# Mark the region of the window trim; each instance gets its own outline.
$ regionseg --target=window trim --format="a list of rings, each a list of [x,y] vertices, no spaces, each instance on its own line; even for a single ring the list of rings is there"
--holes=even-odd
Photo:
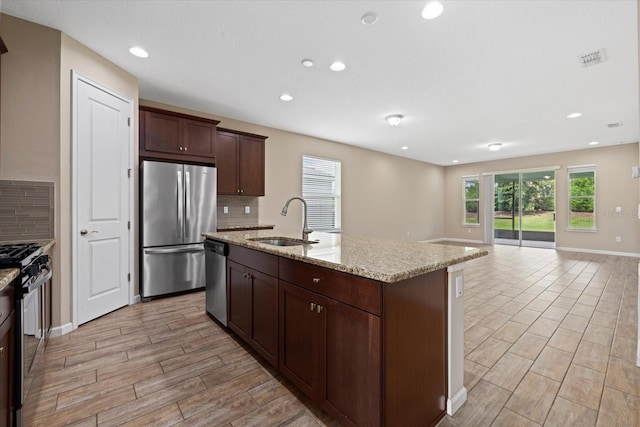
[[[586,164],[588,165],[567,166],[567,203],[568,201],[567,210],[567,224],[566,231],[573,232],[597,232],[597,181],[596,164]],[[593,227],[585,228],[587,227],[575,227],[571,226],[571,200],[574,198],[593,198]],[[593,172],[594,186],[594,192],[592,196],[571,196],[571,173]]]
[[[462,176],[462,216],[462,226],[470,228],[478,228],[481,226],[480,191],[480,174],[475,174],[471,175]],[[478,204],[478,223],[466,223],[466,203],[469,201],[476,201]],[[477,180],[478,192],[478,197],[473,199],[466,199],[466,182],[472,179]]]
[[[314,228],[314,226],[309,223],[309,227],[315,231],[321,232],[336,233],[341,232],[342,213],[341,212],[341,200],[342,162],[341,160],[306,154],[302,154],[301,177],[301,193],[303,198],[305,198],[305,193],[304,189],[305,185],[305,175],[304,170],[305,158],[327,162],[332,162],[337,165],[335,177],[333,182],[335,183],[333,196],[334,200],[334,228]],[[308,219],[312,216],[308,215]]]

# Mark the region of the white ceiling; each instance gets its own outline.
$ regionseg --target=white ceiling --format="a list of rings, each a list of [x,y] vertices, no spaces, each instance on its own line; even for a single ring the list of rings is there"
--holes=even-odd
[[[587,148],[590,141],[599,141],[601,146],[639,141],[638,50],[638,24],[636,0],[572,1],[444,1],[444,14],[432,21],[420,17],[426,1],[165,1],[2,0],[0,11],[61,30],[139,78],[140,97],[437,164],[450,165],[455,158],[462,163]],[[578,55],[605,48],[607,62],[588,68],[579,65]],[[389,127],[383,118],[396,112],[406,117],[399,127]],[[127,50],[137,44],[151,53],[148,59],[134,58]],[[379,20],[369,27],[360,22],[362,14],[376,12]],[[334,59],[346,62],[346,70],[337,74],[327,68]],[[494,141],[504,144],[499,152],[490,152],[486,146]],[[285,91],[296,98],[287,104],[278,98]],[[307,69],[300,64],[303,58],[311,58],[316,66]],[[584,114],[578,119],[567,119],[566,115],[576,111]],[[606,127],[615,121],[623,125],[617,128]]]

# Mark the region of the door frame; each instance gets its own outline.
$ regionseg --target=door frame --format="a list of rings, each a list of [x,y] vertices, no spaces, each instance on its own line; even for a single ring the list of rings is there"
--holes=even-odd
[[[72,187],[71,204],[71,243],[72,255],[71,284],[72,296],[71,301],[72,319],[72,331],[78,328],[78,222],[78,137],[77,133],[78,115],[78,104],[77,100],[78,90],[78,83],[81,81],[124,101],[129,104],[129,115],[131,122],[129,133],[128,168],[131,172],[128,182],[129,198],[128,221],[133,225],[134,211],[134,173],[133,169],[134,149],[134,128],[133,124],[135,119],[134,112],[134,101],[107,87],[98,83],[75,70],[71,70],[71,115],[72,119],[71,128],[71,183]],[[130,277],[128,284],[129,290],[128,305],[135,303],[134,287],[135,278],[131,273],[134,267],[134,233],[129,232],[128,265]]]
[[[560,168],[559,164],[554,166],[517,169],[488,172],[483,172],[481,175],[488,178],[482,180],[484,187],[482,193],[485,197],[485,201],[483,204],[483,212],[485,220],[483,223],[484,227],[483,238],[483,244],[495,244],[494,229],[494,222],[493,218],[494,214],[494,202],[495,192],[494,188],[495,178],[496,175],[517,173],[522,174],[532,172],[554,171],[555,175],[555,179],[557,182],[557,172]],[[554,195],[555,200],[555,204],[557,207],[557,190]],[[518,246],[521,246],[521,234]],[[557,242],[555,240],[554,245],[554,249]],[[491,184],[491,188],[487,187]]]

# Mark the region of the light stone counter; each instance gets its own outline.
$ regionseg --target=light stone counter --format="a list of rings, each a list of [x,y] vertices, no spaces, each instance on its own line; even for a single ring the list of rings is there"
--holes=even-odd
[[[5,287],[11,283],[14,279],[18,277],[19,273],[20,270],[16,268],[10,268],[8,269],[0,269],[0,290],[4,289]]]
[[[247,231],[203,233],[205,237],[312,264],[387,283],[394,283],[487,255],[487,251],[483,249],[435,244],[399,241],[373,238],[359,237],[341,234],[315,232],[309,235],[309,240],[318,240],[318,243],[308,245],[283,247],[252,241],[247,239],[278,237],[301,238],[301,232],[285,232],[278,230],[260,230],[258,231]]]

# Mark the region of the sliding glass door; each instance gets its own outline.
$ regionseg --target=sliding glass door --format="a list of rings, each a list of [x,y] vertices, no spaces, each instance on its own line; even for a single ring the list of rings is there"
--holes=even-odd
[[[495,243],[524,246],[545,247],[555,247],[555,171],[520,172],[496,174],[494,178],[494,233]]]

